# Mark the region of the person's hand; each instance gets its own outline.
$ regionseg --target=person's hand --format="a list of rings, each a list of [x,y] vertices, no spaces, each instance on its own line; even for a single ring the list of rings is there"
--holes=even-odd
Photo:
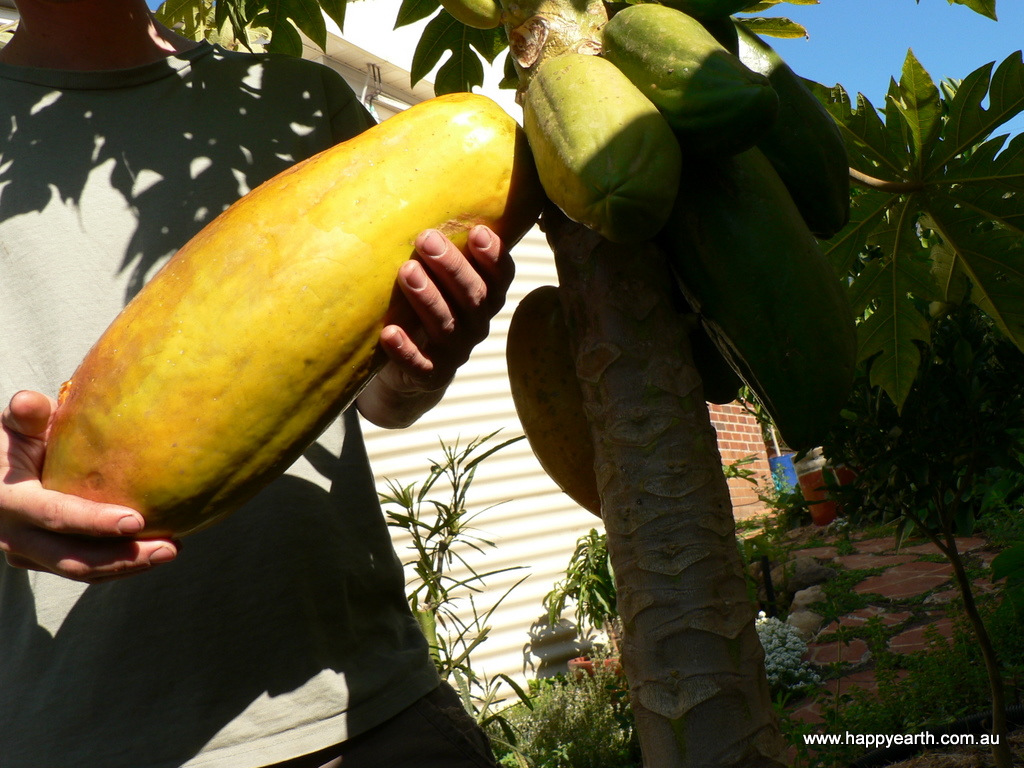
[[[411,423],[437,402],[461,365],[467,360],[473,348],[488,335],[491,318],[501,309],[514,275],[514,265],[500,238],[488,228],[481,225],[470,231],[466,256],[438,231],[430,230],[421,233],[416,242],[418,258],[406,262],[399,271],[397,285],[412,310],[409,316],[385,327],[381,334],[381,345],[388,356],[388,362],[359,397],[358,406],[361,413],[376,425],[388,427],[403,426]]]
[[[40,481],[49,424],[56,407],[53,400],[37,392],[23,391],[16,394],[0,417],[0,548],[11,566],[54,573],[67,578],[94,583],[134,574],[177,557],[178,543],[167,540],[136,540],[127,537],[142,530],[145,522],[139,512],[120,506],[100,503],[44,489]]]

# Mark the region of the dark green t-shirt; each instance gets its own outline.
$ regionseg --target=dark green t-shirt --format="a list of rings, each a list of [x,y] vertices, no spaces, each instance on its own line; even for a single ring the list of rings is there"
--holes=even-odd
[[[0,565],[0,762],[6,768],[169,768],[180,765],[243,768],[267,765],[337,743],[394,715],[438,683],[421,635],[405,604],[403,574],[382,517],[354,412],[330,428],[283,477],[232,518],[186,539],[178,561],[133,578],[92,586]],[[239,196],[295,162],[366,129],[373,122],[341,77],[327,67],[300,60],[233,53],[204,45],[156,64],[117,72],[79,73],[0,66],[0,403],[26,387],[53,395],[122,306],[172,253]]]

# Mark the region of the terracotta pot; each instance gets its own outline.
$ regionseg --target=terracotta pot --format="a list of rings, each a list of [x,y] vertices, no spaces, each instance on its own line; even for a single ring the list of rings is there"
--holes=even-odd
[[[595,674],[594,665],[594,661],[588,657],[578,657],[568,661],[568,668],[571,675],[581,678],[585,675],[593,676]],[[621,665],[617,658],[603,659],[603,667],[620,675],[624,674]]]

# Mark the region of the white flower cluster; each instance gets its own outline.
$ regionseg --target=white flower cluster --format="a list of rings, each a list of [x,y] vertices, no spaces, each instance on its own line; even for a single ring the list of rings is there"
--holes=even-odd
[[[800,637],[795,628],[774,617],[767,617],[764,612],[760,612],[755,624],[760,641],[765,653],[765,664],[768,681],[773,690],[796,689],[819,683],[820,677],[803,658],[808,646]]]

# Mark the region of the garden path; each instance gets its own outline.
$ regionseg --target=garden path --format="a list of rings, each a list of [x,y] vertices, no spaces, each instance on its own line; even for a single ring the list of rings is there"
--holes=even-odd
[[[824,564],[834,564],[845,570],[870,572],[854,584],[853,591],[866,599],[866,605],[840,616],[819,632],[809,645],[805,658],[813,664],[839,672],[824,683],[835,693],[857,687],[870,692],[876,688],[870,651],[864,639],[854,636],[875,617],[894,634],[888,639],[889,651],[908,654],[927,651],[931,627],[947,640],[953,635],[953,615],[959,595],[953,580],[952,567],[932,543],[921,543],[898,548],[894,536],[865,538],[852,541],[852,553],[840,555],[837,547],[832,545],[796,550],[792,553],[812,557]],[[958,538],[958,549],[986,568],[998,552],[982,538]],[[819,701],[795,702],[791,711],[794,717],[809,723],[822,722]],[[976,593],[991,591],[994,587],[988,575],[974,580]]]

